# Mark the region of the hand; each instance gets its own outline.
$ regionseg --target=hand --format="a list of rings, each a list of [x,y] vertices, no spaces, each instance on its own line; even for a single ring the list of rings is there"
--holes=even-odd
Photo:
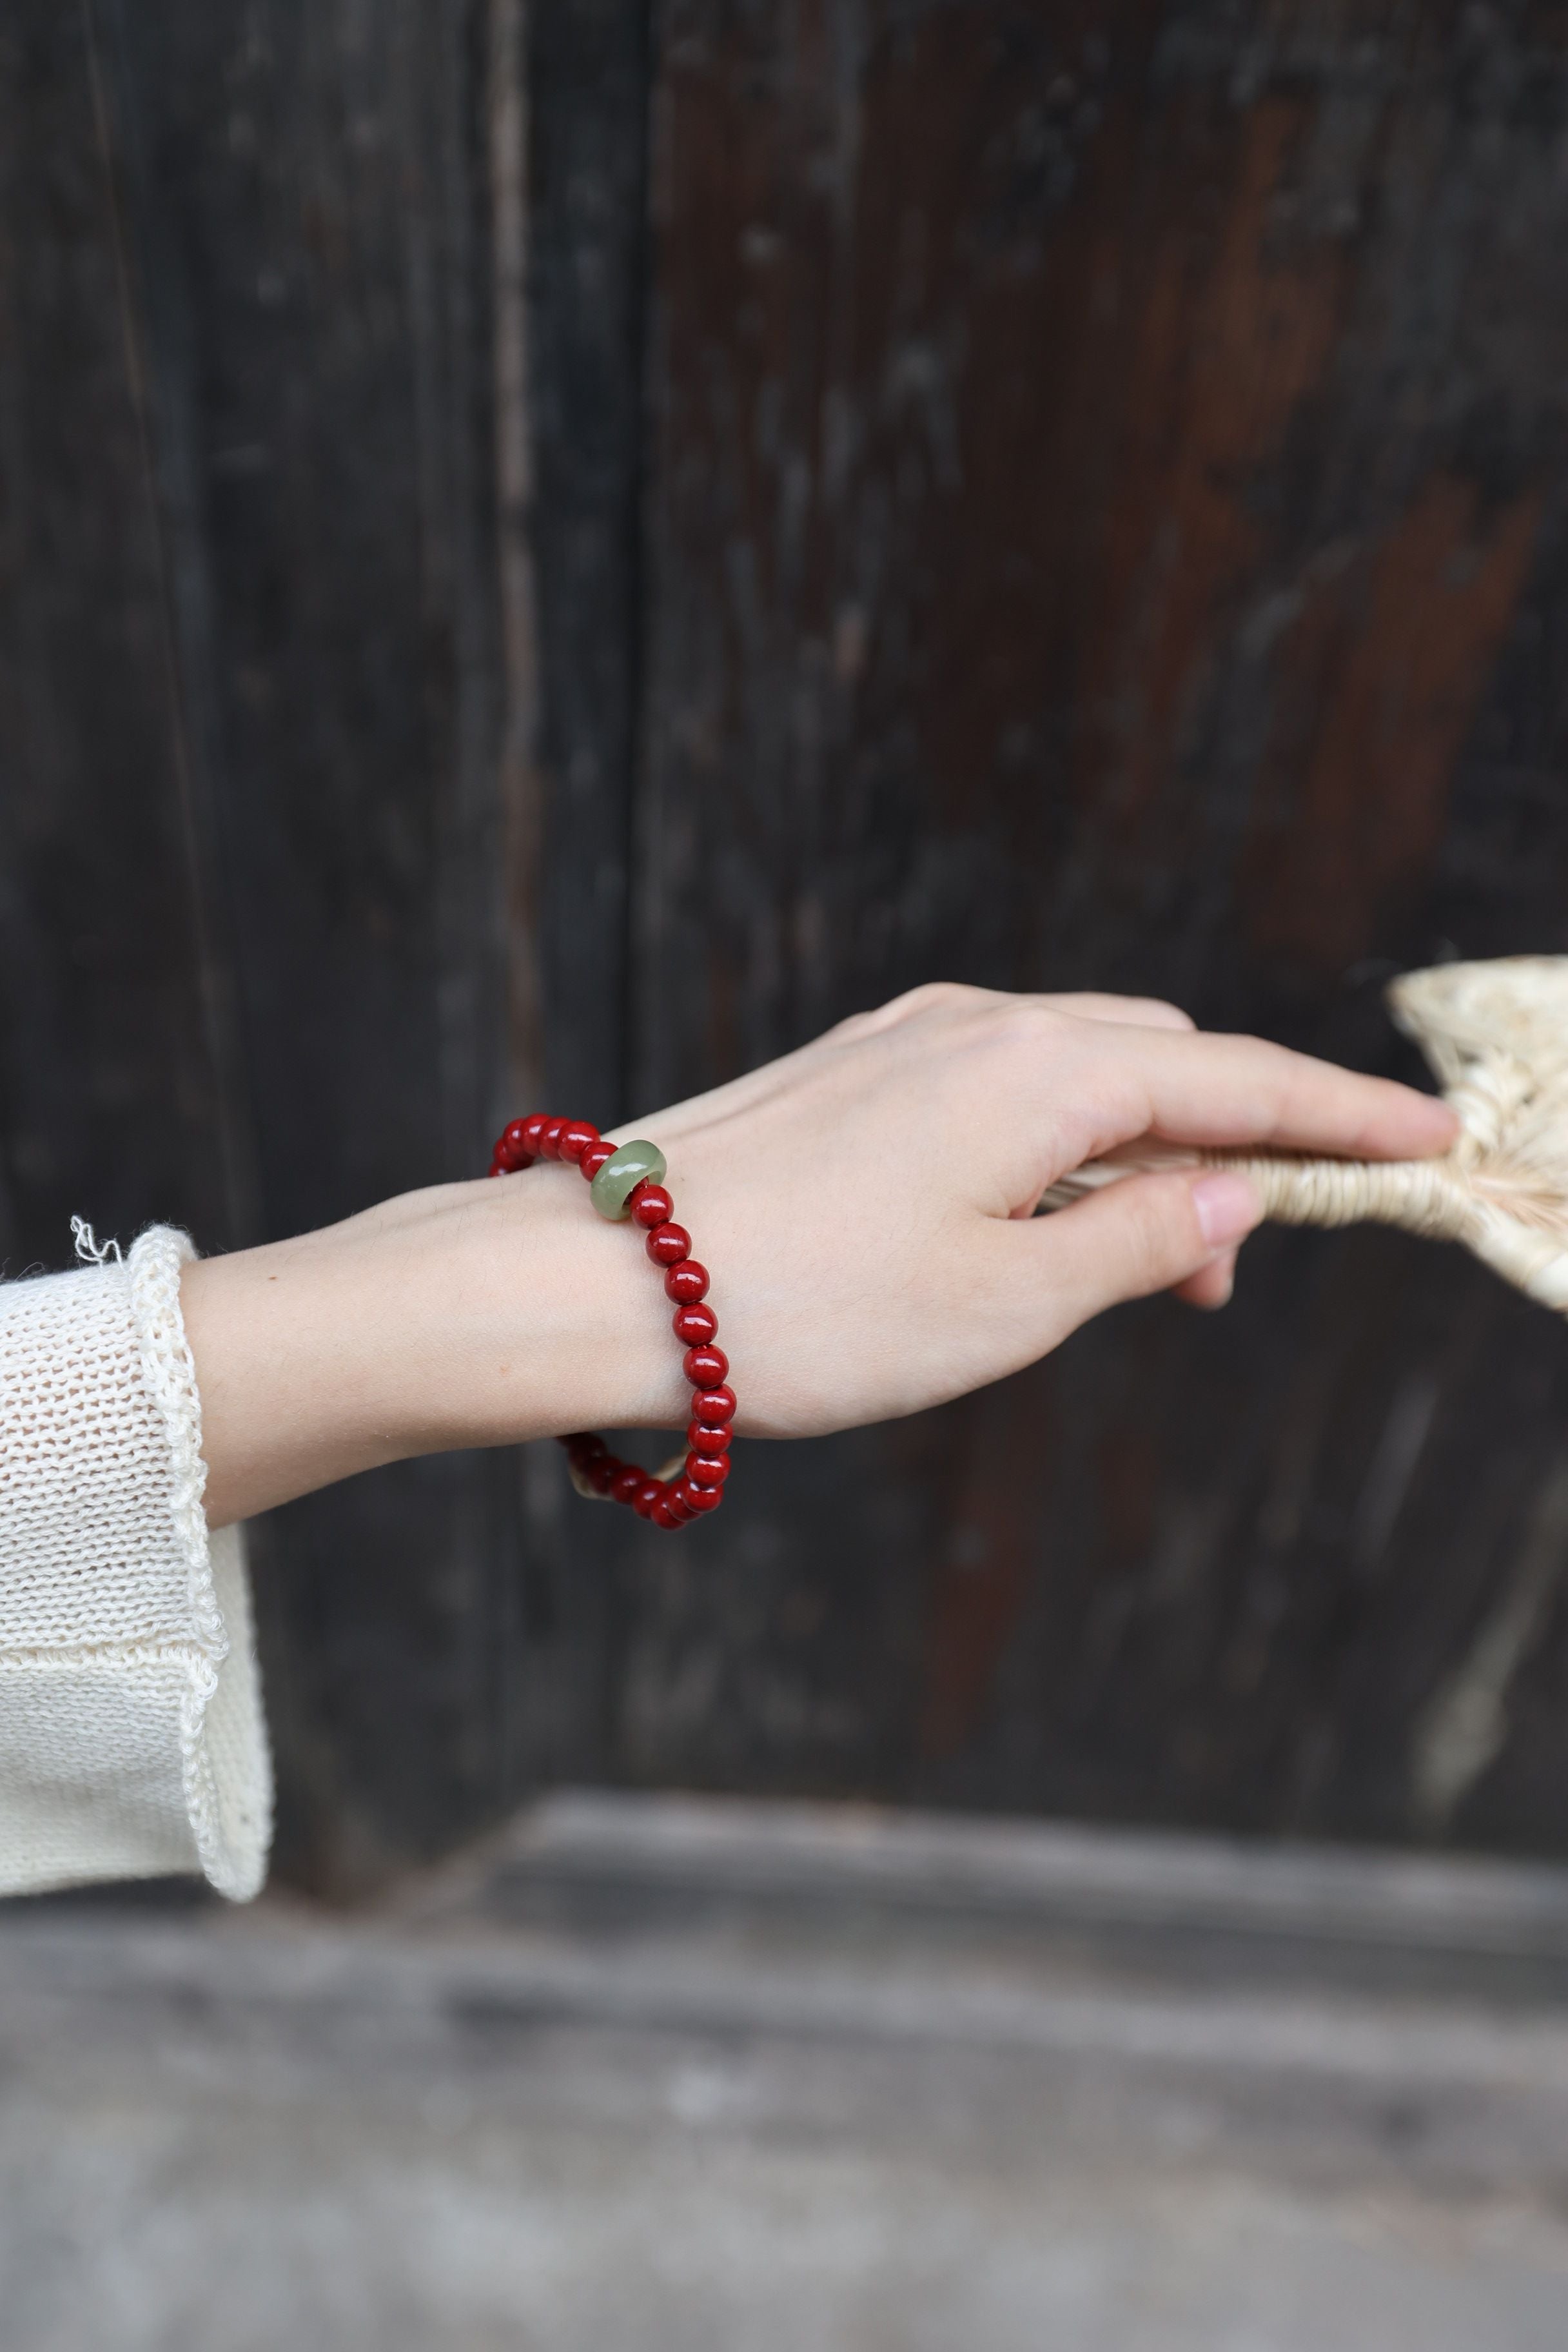
[[[1087,1160],[1142,1139],[1191,1147],[1276,1146],[1352,1157],[1421,1157],[1447,1148],[1457,1122],[1436,1099],[1247,1038],[1199,1034],[1171,1006],[1101,997],[1016,997],[942,984],[919,990],[731,1084],[619,1129],[659,1142],[669,1161],[668,1185],[705,1265],[740,1403],[739,1433],[795,1437],[909,1413],[995,1380],[1047,1353],[1085,1320],[1114,1303],[1170,1287],[1211,1307],[1228,1297],[1236,1248],[1260,1213],[1243,1177],[1197,1169],[1131,1177],[1047,1219],[1032,1213],[1047,1187]],[[216,1526],[373,1464],[444,1447],[500,1444],[584,1427],[679,1426],[689,1402],[664,1293],[631,1233],[595,1216],[577,1171],[543,1164],[521,1174],[407,1195],[320,1234],[192,1266],[183,1294],[203,1400],[209,1517]]]

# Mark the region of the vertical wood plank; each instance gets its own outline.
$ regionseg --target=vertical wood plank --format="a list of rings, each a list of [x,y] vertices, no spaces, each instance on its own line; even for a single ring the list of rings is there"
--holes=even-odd
[[[135,317],[128,310],[111,167],[95,114],[91,45],[79,12],[21,5],[0,26],[0,1251],[7,1275],[68,1259],[71,1213],[127,1235],[155,1217],[183,1222],[220,1242],[233,1232],[233,1198],[226,1182],[223,1106],[215,1060],[182,760],[166,578],[143,432]]]
[[[205,766],[220,856],[214,920],[231,943],[242,1009],[262,1230],[282,1234],[321,1223],[389,1192],[475,1171],[508,1098],[507,957],[498,764],[500,726],[485,14],[478,5],[372,12],[270,0],[239,13],[106,3],[116,136],[132,199],[136,272],[146,305],[154,449],[173,571],[179,675],[187,723]],[[260,1615],[283,1781],[282,1867],[321,1884],[349,1885],[476,1825],[515,1796],[520,1766],[510,1698],[521,1633],[515,1605],[520,1509],[514,1462],[458,1457],[403,1467],[291,1507],[257,1529]]]
[[[1408,1070],[1377,1005],[1380,979],[1436,954],[1563,947],[1568,753],[1557,672],[1564,586],[1567,47],[1556,16],[1096,4],[1044,13],[1000,0],[830,0],[799,10],[674,0],[660,20],[654,161],[653,467],[634,1045],[638,1096],[663,1099],[710,1084],[919,979],[1138,989],[1363,1066]],[[621,1754],[638,1775],[875,1788],[958,1801],[1380,1835],[1468,1834],[1561,1846],[1565,1603],[1543,1558],[1568,1379],[1561,1330],[1451,1255],[1363,1234],[1268,1236],[1249,1246],[1237,1307],[1213,1322],[1161,1303],[1115,1316],[991,1399],[753,1469],[681,1566],[628,1566]],[[1494,1611],[1528,1589],[1531,1617],[1503,1691],[1498,1746],[1436,1818],[1419,1792],[1442,1704],[1495,1653]]]
[[[531,850],[537,854],[539,1049],[527,1074],[536,1084],[528,1100],[571,1107],[607,1127],[627,1114],[628,874],[640,682],[646,182],[648,46],[647,0],[554,0],[510,20],[527,70],[527,443],[510,457],[513,481],[526,484],[529,583],[514,602],[531,603],[538,631],[531,647],[537,725],[527,755],[535,786]],[[583,1779],[607,1769],[618,1675],[621,1552],[606,1514],[577,1512],[553,1446],[531,1449],[521,1465],[526,1535],[519,1591],[524,1636],[507,1683],[518,1744],[538,1773]],[[510,361],[498,341],[498,368],[519,373],[515,339]],[[517,0],[494,0],[499,17]]]
[[[549,1096],[606,1127],[630,1110],[626,1057],[627,889],[639,671],[645,244],[648,41],[647,0],[560,0],[530,10],[529,62],[533,192],[531,253],[533,425],[538,490],[533,535],[540,576],[541,765],[545,783],[543,953]]]

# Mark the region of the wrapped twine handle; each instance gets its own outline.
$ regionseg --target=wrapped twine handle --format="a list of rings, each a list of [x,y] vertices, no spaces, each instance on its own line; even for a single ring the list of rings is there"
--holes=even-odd
[[[1041,1209],[1056,1208],[1131,1173],[1195,1161],[1241,1171],[1254,1183],[1273,1222],[1330,1227],[1367,1221],[1394,1224],[1432,1238],[1462,1242],[1506,1280],[1556,1311],[1568,1313],[1568,957],[1522,957],[1442,967],[1406,975],[1391,985],[1387,1000],[1395,1023],[1420,1045],[1462,1127],[1459,1140],[1441,1160],[1380,1162],[1315,1159],[1289,1153],[1144,1152],[1087,1164],[1050,1190]]]

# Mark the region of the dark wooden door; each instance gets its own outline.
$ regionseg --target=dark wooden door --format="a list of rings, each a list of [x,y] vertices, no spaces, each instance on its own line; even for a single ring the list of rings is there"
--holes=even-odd
[[[566,0],[92,6],[67,16],[27,2],[0,33],[0,408],[4,1219],[9,1265],[59,1261],[66,1214],[186,1217],[209,1245],[292,1229],[477,1163],[492,1120],[542,1088],[605,1121],[721,1077],[921,978],[1140,990],[1371,1068],[1407,1069],[1378,1006],[1390,972],[1441,955],[1568,949],[1564,463],[1568,371],[1568,20],[1551,9],[1003,4]],[[1223,1318],[1156,1303],[1111,1317],[1031,1373],[921,1423],[748,1455],[731,1508],[679,1548],[572,1504],[552,1453],[415,1465],[298,1506],[256,1531],[270,1702],[284,1775],[284,1867],[342,1887],[433,1850],[563,1772],[1312,1832],[1564,1847],[1568,1339],[1457,1255],[1359,1232],[1259,1238]]]
[[[1560,184],[1568,26],[1537,12],[939,5],[743,10],[676,0],[664,11],[656,92],[647,572],[635,1093],[657,1101],[789,1045],[838,1014],[934,973],[1005,987],[1082,985],[1165,992],[1206,1024],[1253,1028],[1369,1067],[1405,1068],[1379,1009],[1380,983],[1404,964],[1564,943],[1563,461],[1568,309]],[[1367,1233],[1260,1239],[1229,1314],[1207,1323],[1163,1302],[1114,1317],[993,1396],[750,1473],[703,1574],[628,1581],[623,1759],[639,1772],[884,1790],[942,1801],[1346,1833],[1562,1841],[1563,1333],[1454,1256]]]

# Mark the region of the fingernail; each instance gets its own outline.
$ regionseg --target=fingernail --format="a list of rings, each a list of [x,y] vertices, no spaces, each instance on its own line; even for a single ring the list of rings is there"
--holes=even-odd
[[[1215,1171],[1198,1180],[1191,1186],[1193,1201],[1204,1239],[1215,1250],[1237,1243],[1254,1228],[1261,1217],[1261,1204],[1254,1189],[1246,1178],[1231,1171]]]

